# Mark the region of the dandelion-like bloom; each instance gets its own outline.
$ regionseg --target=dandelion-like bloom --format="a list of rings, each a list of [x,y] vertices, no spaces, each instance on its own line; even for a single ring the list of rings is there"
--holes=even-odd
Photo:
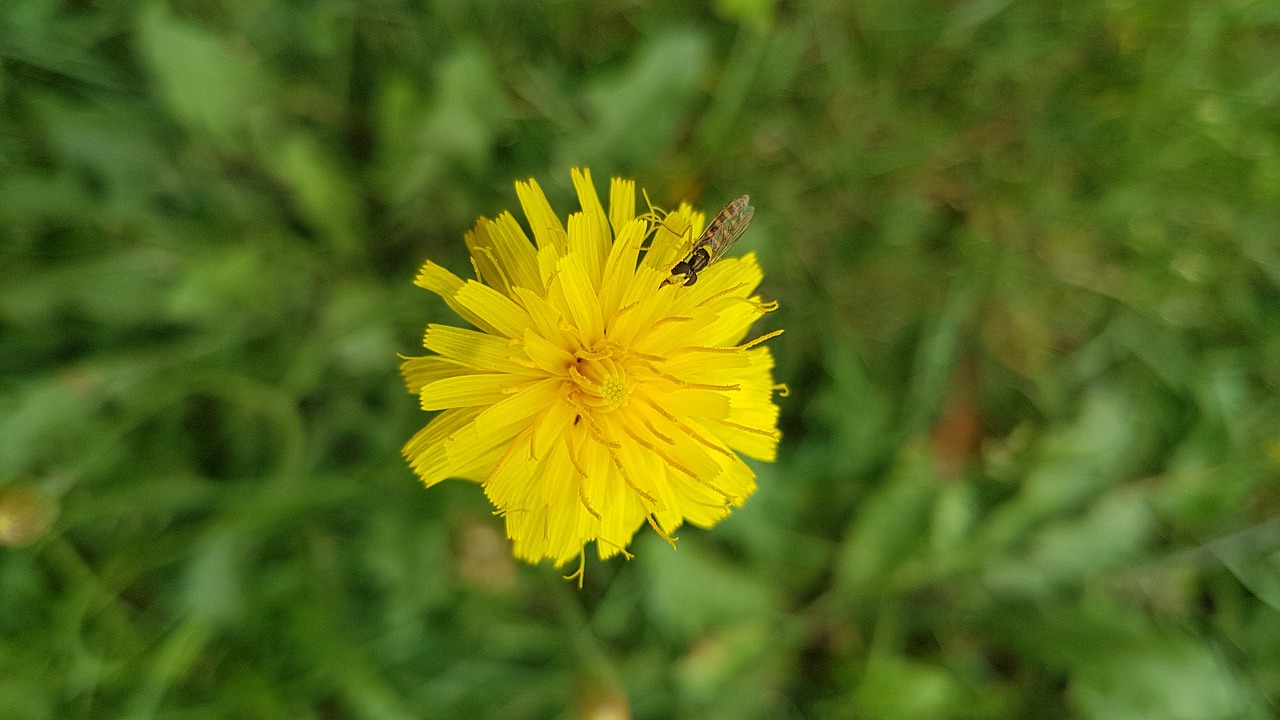
[[[402,450],[427,487],[453,476],[479,481],[504,522],[516,556],[531,562],[550,557],[557,566],[584,555],[584,546],[594,540],[601,559],[622,553],[645,521],[667,541],[683,522],[709,528],[756,489],[754,474],[737,453],[772,462],[779,438],[770,351],[759,344],[782,331],[743,342],[753,321],[777,307],[752,294],[763,275],[753,255],[721,259],[703,271],[695,285],[663,284],[706,220],[686,205],[669,214],[653,211],[637,217],[634,182],[613,178],[607,215],[586,171],[572,171],[582,211],[569,216],[566,230],[535,181],[515,185],[535,243],[509,212],[479,220],[465,238],[478,280],[464,280],[429,260],[418,273],[416,284],[437,294],[477,330],[430,324],[422,343],[433,355],[405,358],[401,370],[410,391],[420,396],[422,409],[439,412]]]

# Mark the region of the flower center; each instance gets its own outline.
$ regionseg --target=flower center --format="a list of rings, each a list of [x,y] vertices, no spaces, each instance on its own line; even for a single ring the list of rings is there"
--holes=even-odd
[[[595,410],[612,411],[627,404],[633,388],[633,382],[623,366],[608,355],[601,356],[581,351],[570,372],[570,376],[576,388],[579,401],[588,408]]]
[[[624,377],[617,375],[609,375],[602,379],[601,388],[601,396],[607,409],[612,410],[626,404],[631,390],[629,385]]]

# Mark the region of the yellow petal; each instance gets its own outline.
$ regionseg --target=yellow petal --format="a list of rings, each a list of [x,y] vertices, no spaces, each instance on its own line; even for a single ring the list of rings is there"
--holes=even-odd
[[[712,457],[721,465],[721,471],[707,484],[687,477],[673,476],[673,484],[675,492],[681,501],[686,521],[701,527],[709,527],[728,516],[731,507],[741,506],[756,489],[753,471],[735,455],[731,457],[712,453]],[[733,497],[732,501],[725,501],[725,493]]]
[[[565,247],[565,230],[558,216],[554,213],[537,181],[531,178],[527,183],[515,182],[515,188],[522,208],[532,230],[538,248],[553,247],[563,254]]]
[[[466,329],[443,325],[429,324],[423,340],[424,347],[461,364],[479,369],[512,373],[529,373],[529,366],[519,363],[521,353],[512,346],[510,341],[497,336]]]
[[[569,428],[565,436],[567,447],[577,463],[575,469],[583,479],[583,494],[587,501],[602,518],[606,518],[620,508],[622,489],[626,488],[625,483],[613,465],[607,448],[598,441],[582,423]]]
[[[561,311],[573,320],[583,344],[590,346],[603,339],[603,319],[598,298],[583,266],[582,257],[577,253],[571,252],[562,259],[555,283],[562,294]]]
[[[606,560],[625,551],[626,547],[631,544],[637,531],[645,525],[646,519],[644,511],[636,497],[633,493],[627,496],[623,510],[610,519],[609,528],[601,530],[596,540],[598,556],[600,560]]]
[[[525,310],[509,298],[490,287],[475,281],[469,281],[456,291],[455,298],[459,304],[491,328],[490,332],[503,335],[510,338],[521,338],[525,329],[533,326],[532,322]]]
[[[743,388],[741,392],[732,393],[729,416],[705,423],[706,427],[732,448],[750,457],[766,461],[774,461],[780,436],[776,429],[780,409],[772,400],[772,378],[773,358],[767,346],[745,351],[751,363],[745,368],[734,368],[725,371],[724,376],[728,381],[736,382]]]
[[[559,563],[576,556],[583,546],[598,534],[601,511],[596,508],[596,501],[590,478],[594,472],[589,457],[570,458],[570,466],[559,476],[547,472],[542,475],[543,499],[550,507],[547,554]],[[553,455],[568,458],[575,448],[560,442]],[[586,470],[587,476],[579,472],[579,466]]]
[[[474,227],[464,234],[464,241],[469,251],[478,278],[504,294],[510,294],[510,284],[493,249],[493,241],[490,235],[491,221],[483,217],[478,219]]]
[[[624,295],[632,281],[640,249],[647,231],[647,223],[639,219],[633,219],[621,227],[607,259],[599,293],[601,305],[606,317],[614,315],[621,306]]]
[[[663,372],[690,383],[717,383],[736,382],[727,379],[728,372],[749,367],[752,362],[748,352],[709,353],[705,352],[684,351],[667,355],[660,368]]]
[[[493,435],[481,435],[473,422],[464,426],[449,436],[443,443],[444,451],[453,475],[479,481],[483,481],[491,472],[496,463],[504,456],[519,433],[514,431]]]
[[[600,250],[598,239],[598,228],[594,222],[583,213],[575,213],[569,217],[568,250],[565,257],[576,256],[576,261],[583,269],[593,292],[600,286],[606,254]]]
[[[668,416],[681,417],[688,416],[697,417],[728,418],[730,409],[730,400],[727,393],[709,390],[681,388],[673,383],[653,381],[639,387],[632,393],[652,406],[660,407]]]
[[[549,453],[552,446],[562,442],[563,436],[571,430],[577,413],[564,402],[557,402],[550,405],[534,424],[531,430],[532,434],[532,453],[535,458],[540,458]]]
[[[564,254],[565,250],[556,248],[552,246],[547,246],[539,249],[536,256],[541,284],[536,288],[540,294],[544,294],[558,270],[559,263]]]
[[[679,500],[674,494],[669,479],[664,456],[669,448],[659,439],[652,436],[642,424],[625,417],[620,417],[610,423],[617,431],[620,446],[616,452],[618,461],[627,478],[653,499],[644,498],[624,481],[623,485],[629,494],[638,499],[638,507],[654,514],[662,528],[669,534],[674,532],[683,520]],[[616,541],[616,535],[627,527],[605,524],[613,534],[609,536]]]
[[[428,487],[452,475],[453,471],[444,448],[447,439],[463,427],[473,422],[479,411],[475,408],[463,408],[441,412],[419,431],[403,447],[402,452],[412,468]]]
[[[649,331],[658,319],[674,314],[672,310],[677,288],[673,286],[661,286],[662,280],[669,276],[668,271],[658,272],[642,264],[636,270],[621,299],[619,310],[612,315],[609,330],[609,340],[625,347],[632,346],[640,335]]]
[[[535,293],[524,288],[517,288],[516,293],[518,298],[522,303],[534,326],[532,332],[560,347],[567,347],[569,343],[564,328],[567,322],[559,310]]]
[[[650,454],[661,459],[667,467],[677,473],[704,481],[711,481],[721,470],[709,454],[709,446],[695,438],[688,423],[680,418],[673,422],[665,416],[637,408],[632,412],[642,427],[642,431],[633,423],[626,437]],[[640,484],[648,492],[651,488],[646,484]]]
[[[635,181],[615,177],[611,179],[610,188],[610,201],[609,218],[615,237],[621,233],[622,228],[632,221],[635,217]]]
[[[710,339],[712,334],[708,330],[718,323],[719,317],[716,313],[705,309],[683,307],[678,303],[673,306],[665,317],[654,318],[648,325],[647,331],[643,329],[631,343],[636,350],[651,355],[671,355],[675,349],[687,347],[691,345],[717,347]]]
[[[489,224],[489,234],[493,242],[493,249],[508,278],[512,284],[525,287],[541,289],[542,285],[538,276],[537,262],[534,248],[511,213],[505,211]]]
[[[734,504],[739,507],[755,492],[757,485],[755,478],[755,472],[736,454],[731,457],[722,457],[716,458],[721,462],[723,470],[716,480],[717,484],[738,499]]]
[[[470,372],[465,368],[446,359],[434,356],[414,357],[406,357],[402,356],[403,360],[400,367],[400,371],[405,381],[407,389],[413,394],[418,394],[424,386],[434,381]]]
[[[702,328],[696,337],[691,338],[692,344],[713,347],[728,347],[742,341],[756,321],[766,313],[760,305],[746,302],[724,304],[717,312],[714,321]],[[675,339],[669,338],[671,346],[677,346]]]
[[[559,346],[547,340],[539,334],[530,330],[525,332],[525,350],[532,362],[542,370],[557,377],[563,377],[567,374],[569,366],[573,364],[574,357]]]
[[[766,462],[774,462],[780,435],[768,436],[746,429],[776,426],[777,413],[752,413],[752,416],[739,418],[748,422],[732,425],[721,423],[710,423],[713,433],[736,452]]]
[[[507,389],[512,384],[512,376],[504,373],[495,374],[471,374],[437,380],[423,387],[420,395],[422,410],[436,410],[492,404],[505,398]]]
[[[607,254],[612,240],[612,236],[608,218],[604,211],[592,182],[590,170],[585,168],[580,170],[575,168],[571,172],[572,180],[580,202],[583,214],[594,228],[590,235],[596,240],[595,253],[601,267]]]
[[[586,513],[577,500],[576,482],[573,478],[573,467],[563,446],[559,443],[553,451],[536,464],[524,461],[525,483],[501,481],[496,477],[485,486],[486,493],[497,507],[504,512],[508,536],[513,542],[513,550],[518,557],[533,562],[549,556],[558,567],[581,553],[579,524],[586,524],[580,519]],[[526,494],[519,485],[525,485],[533,493]],[[513,473],[503,478],[518,479],[518,475]],[[547,498],[555,497],[554,506]]]
[[[551,404],[559,402],[558,388],[563,381],[558,378],[548,378],[533,383],[484,410],[475,420],[475,430],[481,436],[510,436],[514,431],[528,426],[533,417],[542,412]]]
[[[514,512],[527,512],[542,505],[540,491],[535,480],[539,471],[539,461],[530,454],[529,447],[532,438],[526,434],[521,434],[509,446],[483,483],[484,490],[489,499],[501,513]]]
[[[439,295],[446,303],[452,309],[465,319],[477,327],[488,332],[496,332],[495,327],[458,300],[458,294],[465,285],[464,281],[443,267],[431,261],[426,261],[415,278],[415,284]]]

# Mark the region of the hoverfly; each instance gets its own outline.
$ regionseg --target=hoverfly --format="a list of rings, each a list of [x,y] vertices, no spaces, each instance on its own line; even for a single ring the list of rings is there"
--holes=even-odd
[[[749,204],[749,196],[744,194],[726,205],[712,220],[701,233],[684,259],[671,268],[671,276],[663,280],[661,285],[674,284],[683,280],[682,284],[686,286],[694,284],[698,278],[696,274],[720,258],[729,247],[734,244],[749,224],[754,214],[754,207]]]

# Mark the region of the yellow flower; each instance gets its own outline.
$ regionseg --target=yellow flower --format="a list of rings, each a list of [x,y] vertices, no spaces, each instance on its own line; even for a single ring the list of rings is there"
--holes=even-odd
[[[742,343],[754,321],[777,306],[751,294],[763,277],[754,255],[721,259],[703,271],[695,285],[663,284],[701,229],[705,217],[685,205],[675,212],[637,215],[634,182],[613,178],[607,215],[585,170],[572,172],[582,211],[569,216],[566,230],[535,181],[515,185],[535,243],[509,212],[479,220],[465,238],[478,280],[464,280],[428,260],[415,283],[437,294],[477,330],[429,324],[422,344],[433,355],[405,358],[401,370],[410,391],[419,395],[423,410],[440,412],[402,450],[427,487],[453,476],[479,481],[505,523],[516,556],[532,563],[550,557],[557,566],[583,555],[585,544],[595,541],[601,559],[622,553],[645,521],[667,541],[683,522],[709,528],[755,491],[754,474],[737,453],[772,462],[779,438],[770,351],[759,344],[779,331]]]

